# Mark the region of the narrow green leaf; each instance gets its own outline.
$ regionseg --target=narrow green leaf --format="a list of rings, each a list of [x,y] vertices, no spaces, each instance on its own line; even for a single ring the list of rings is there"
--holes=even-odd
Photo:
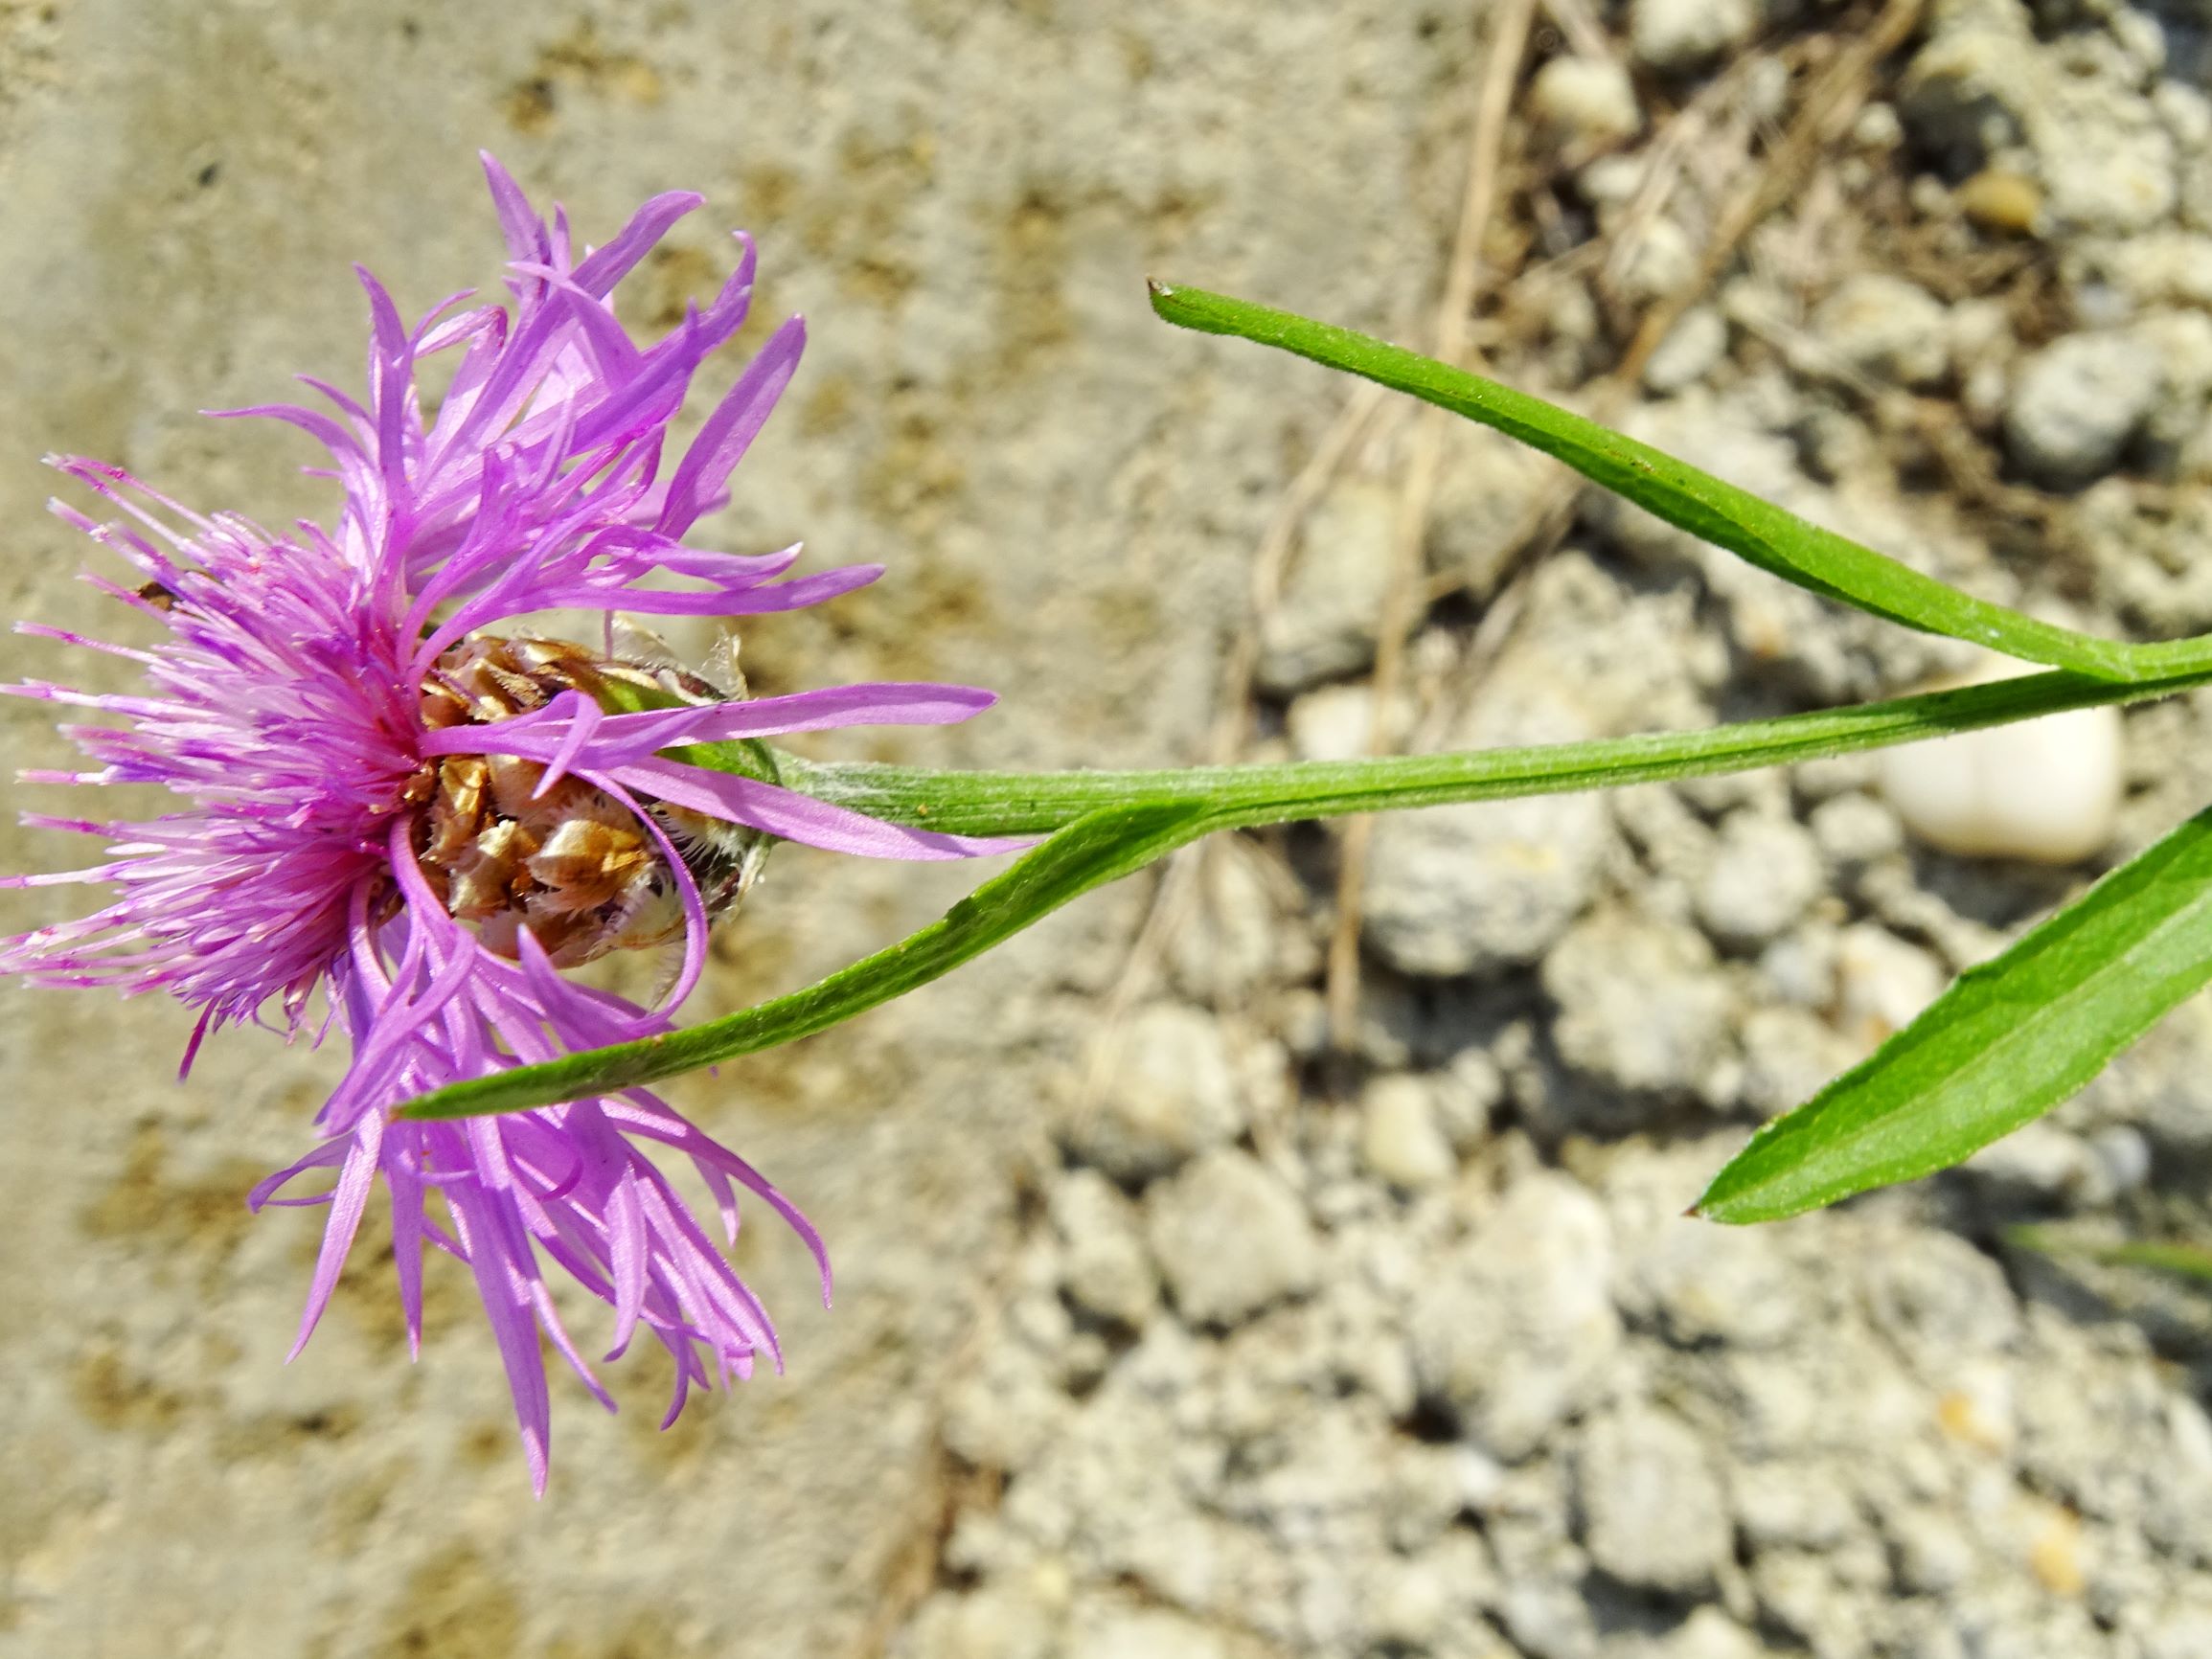
[[[769,757],[766,772],[792,787],[898,823],[978,834],[1059,833],[919,934],[799,991],[694,1029],[454,1085],[410,1103],[401,1115],[464,1115],[538,1105],[676,1074],[815,1033],[936,977],[1074,898],[1208,832],[1374,809],[1463,803],[1750,769],[1960,732],[2080,707],[2164,695],[2212,678],[2212,668],[2160,682],[2121,686],[2055,671],[1942,693],[1690,733],[1655,734],[1579,743],[1353,761],[1136,772],[973,773],[809,761],[784,752]],[[725,757],[737,771],[761,763],[742,754]]]
[[[2057,1260],[2079,1259],[2103,1264],[2145,1268],[2212,1284],[2212,1249],[2186,1241],[2148,1239],[2110,1244],[2100,1244],[2065,1239],[2045,1228],[2021,1226],[2006,1230],[2005,1241]]]
[[[1072,823],[913,936],[795,992],[688,1030],[587,1052],[448,1086],[412,1102],[398,1115],[413,1119],[446,1119],[522,1109],[637,1086],[813,1034],[937,978],[1085,892],[1118,878],[1218,827],[1216,817],[1200,804],[1179,802],[1107,808]]]
[[[1360,812],[1479,801],[1733,772],[1908,742],[2082,708],[2160,697],[2212,679],[2212,666],[2157,680],[2118,683],[2053,670],[1950,691],[1687,732],[1653,733],[1559,744],[1347,761],[1135,771],[972,772],[902,767],[868,762],[820,762],[778,753],[776,773],[787,786],[891,822],[969,835],[1048,832],[1105,807],[1174,800],[1202,804],[1244,827]]]
[[[1197,330],[1249,339],[1377,381],[1498,430],[1549,455],[1665,520],[1798,586],[1908,626],[1973,642],[2012,656],[2114,681],[2147,677],[2212,658],[2212,642],[2195,640],[2143,647],[2106,641],[2060,627],[1971,596],[1847,538],[1809,522],[1673,457],[1549,402],[1366,335],[1259,305],[1194,288],[1154,283],[1152,307],[1167,322]]]
[[[2212,810],[2199,815],[2102,880],[2079,900],[2040,924],[1995,960],[1967,971],[1914,1022],[1804,1105],[1763,1128],[1713,1180],[1696,1213],[1727,1223],[1776,1219],[1950,1166],[2064,1101],[2172,1008],[2212,980]]]

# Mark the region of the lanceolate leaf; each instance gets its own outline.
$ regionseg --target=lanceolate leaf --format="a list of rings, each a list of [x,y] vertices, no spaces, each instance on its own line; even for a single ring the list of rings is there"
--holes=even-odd
[[[1376,809],[1463,803],[1751,769],[1954,733],[2087,705],[2163,695],[2212,679],[2212,668],[2169,680],[2115,686],[2056,671],[1970,688],[1689,733],[1655,734],[1578,743],[1361,761],[1141,772],[980,773],[808,761],[788,754],[720,753],[732,745],[696,745],[685,754],[696,763],[723,763],[900,824],[973,834],[1059,833],[924,931],[797,992],[669,1036],[577,1055],[449,1088],[412,1103],[404,1115],[457,1116],[517,1110],[670,1076],[818,1032],[940,976],[1076,897],[1208,832]]]
[[[1493,427],[1549,455],[1656,515],[1801,587],[1915,628],[1974,642],[2018,658],[2117,681],[2146,677],[2212,658],[2212,643],[2197,640],[2136,647],[2096,639],[1967,595],[1906,565],[1807,521],[1684,463],[1549,402],[1365,335],[1203,289],[1153,284],[1152,307],[1164,320],[1194,330],[1246,338],[1377,381]]]
[[[1079,819],[952,907],[944,918],[914,935],[801,990],[694,1028],[448,1086],[416,1101],[399,1116],[440,1120],[518,1109],[560,1100],[637,1086],[813,1034],[934,979],[1083,893],[1125,875],[1219,826],[1215,815],[1197,803],[1168,803],[1108,808]]]
[[[1949,1167],[2064,1101],[2169,1010],[2212,980],[2212,811],[2205,811],[2105,878],[2074,904],[2040,924],[1995,960],[1966,972],[1913,1023],[1804,1105],[1765,1127],[1713,1180],[1696,1213],[1725,1223],[1773,1220]]]

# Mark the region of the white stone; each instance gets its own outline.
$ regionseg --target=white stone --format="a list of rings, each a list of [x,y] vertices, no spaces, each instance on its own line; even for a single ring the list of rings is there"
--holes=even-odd
[[[1602,796],[1586,793],[1529,797],[1390,814],[1378,825],[1373,839],[1363,908],[1367,942],[1392,967],[1418,977],[1449,977],[1533,962],[1554,943],[1586,903],[1597,876],[1608,825]]]
[[[1720,311],[1712,306],[1691,307],[1676,323],[1648,360],[1643,376],[1646,387],[1657,395],[1671,395],[1703,378],[1726,355],[1729,327]]]
[[[1631,48],[1638,60],[1662,73],[1678,74],[1699,68],[1723,53],[1745,45],[1759,23],[1759,11],[1752,0],[1631,0],[1630,27]]]
[[[1562,55],[1546,62],[1534,78],[1528,96],[1528,107],[1538,121],[1566,138],[1587,144],[1620,143],[1635,136],[1642,128],[1643,119],[1631,79],[1624,66],[1611,59]]]
[[[1293,753],[1301,761],[1344,761],[1371,754],[1371,730],[1375,702],[1372,689],[1363,683],[1324,686],[1294,698],[1286,714],[1286,727]],[[1402,721],[1402,705],[1397,712]]]
[[[1824,801],[1812,811],[1808,825],[1822,854],[1841,871],[1852,872],[1901,851],[1904,844],[1903,827],[1893,808],[1864,792],[1853,790]]]
[[[1838,937],[1836,963],[1837,1025],[1845,1035],[1867,1051],[1914,1019],[1944,989],[1949,975],[1927,952],[1902,940],[1875,922],[1859,922],[1844,928]]]
[[[1859,371],[1917,388],[1942,381],[1949,367],[1948,317],[1945,306],[1918,284],[1882,273],[1863,273],[1845,278],[1813,313],[1812,331],[1830,352]]]
[[[1132,1328],[1143,1324],[1157,1300],[1157,1276],[1142,1235],[1135,1206],[1107,1180],[1093,1170],[1072,1170],[1055,1186],[1048,1202],[1050,1216],[1061,1241],[1061,1274],[1068,1294],[1076,1305],[1096,1316]]]
[[[1158,1003],[1138,1011],[1122,1031],[1107,1037],[1117,1044],[1100,1098],[1075,1108],[1062,1134],[1074,1152],[1118,1180],[1138,1181],[1168,1171],[1197,1153],[1233,1141],[1243,1128],[1243,1114],[1231,1064],[1217,1022],[1199,1011],[1175,1003]]]
[[[1302,1205],[1278,1177],[1242,1150],[1226,1149],[1208,1154],[1149,1195],[1149,1236],[1178,1312],[1194,1326],[1236,1325],[1279,1300],[1310,1290],[1318,1277],[1319,1252]]]
[[[1519,1181],[1438,1268],[1438,1278],[1416,1302],[1408,1321],[1417,1376],[1424,1391],[1451,1409],[1474,1443],[1497,1458],[1517,1461],[1536,1449],[1557,1424],[1592,1402],[1602,1391],[1621,1341],[1620,1318],[1609,1291],[1614,1261],[1610,1224],[1598,1200],[1565,1176],[1539,1171]]]
[[[1745,810],[1733,813],[1723,824],[1709,863],[1694,896],[1699,920],[1718,943],[1733,948],[1751,949],[1767,943],[1793,924],[1822,889],[1824,877],[1822,859],[1813,837],[1793,820]]]
[[[2162,364],[2152,342],[2129,330],[2097,330],[2067,334],[2026,359],[2016,373],[2004,418],[2006,443],[2013,460],[2034,480],[2055,489],[2080,489],[2111,469],[2154,408],[2161,387]]]
[[[1280,604],[1268,615],[1262,633],[1259,676],[1265,688],[1278,693],[1294,691],[1360,669],[1372,659],[1396,543],[1397,495],[1389,487],[1361,480],[1349,480],[1333,487],[1309,515]]]
[[[2124,787],[2121,719],[2116,710],[2107,707],[2080,710],[1884,751],[1881,771],[1881,790],[1913,836],[1931,846],[1956,853],[2014,857],[2053,864],[2074,863],[2106,846],[2113,834]],[[1970,681],[1984,683],[2033,670],[2006,659],[1993,658]]]
[[[1064,1650],[1068,1659],[1226,1659],[1228,1649],[1220,1634],[1170,1610],[1154,1608],[1115,1610],[1077,1636]]]
[[[1368,1170],[1386,1183],[1406,1192],[1422,1192],[1448,1183],[1458,1169],[1450,1143],[1439,1126],[1429,1085],[1419,1078],[1402,1073],[1379,1077],[1368,1085],[1362,1096],[1361,1156]]]
[[[1687,925],[1602,912],[1578,924],[1544,960],[1541,985],[1560,1008],[1552,1037],[1565,1063],[1615,1090],[1671,1096],[1694,1090],[1723,1054],[1732,999],[1703,938]]]
[[[1702,1443],[1679,1417],[1646,1406],[1635,1406],[1599,1420],[1585,1433],[1576,1462],[1576,1483],[1586,1548],[1594,1564],[1621,1583],[1668,1595],[1692,1595],[1710,1586],[1731,1553],[1732,1532],[1725,1497]]]

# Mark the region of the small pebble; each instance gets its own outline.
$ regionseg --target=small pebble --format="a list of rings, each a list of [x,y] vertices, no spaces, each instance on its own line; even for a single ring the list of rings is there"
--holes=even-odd
[[[2043,193],[2035,180],[2019,173],[1994,169],[1975,173],[1959,186],[1954,198],[1963,216],[1979,229],[2000,235],[2026,238],[2035,234],[2042,214]]]
[[[1457,1170],[1452,1148],[1437,1123],[1428,1086],[1418,1078],[1402,1074],[1379,1077],[1362,1095],[1361,1159],[1374,1175],[1402,1192],[1417,1193],[1448,1183]]]
[[[1631,49],[1639,61],[1664,74],[1679,74],[1698,69],[1725,52],[1745,45],[1759,22],[1752,0],[1631,0],[1630,25]]]
[[[1643,378],[1648,389],[1662,396],[1674,394],[1703,378],[1727,354],[1728,326],[1717,308],[1700,305],[1684,312],[1648,360]]]
[[[1619,144],[1636,136],[1644,124],[1632,83],[1625,67],[1609,59],[1563,56],[1547,61],[1536,76],[1529,91],[1529,107],[1540,124],[1571,141],[1588,145]]]
[[[2113,835],[2123,789],[2122,727],[2118,711],[2108,707],[2080,710],[1888,750],[1882,756],[1881,789],[1911,835],[1930,846],[1960,854],[2015,857],[2050,864],[2073,863],[2102,849]],[[2023,665],[1995,657],[1966,683],[1984,683],[2026,671]]]
[[[2129,331],[2087,330],[2063,337],[2025,359],[2015,375],[2003,417],[2006,446],[2013,461],[2032,481],[2054,490],[2078,489],[2111,470],[2155,406],[2162,385],[2162,360],[2153,345]]]

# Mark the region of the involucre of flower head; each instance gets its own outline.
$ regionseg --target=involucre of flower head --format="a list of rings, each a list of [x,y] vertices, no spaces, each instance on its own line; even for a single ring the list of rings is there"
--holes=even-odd
[[[144,670],[140,694],[90,694],[40,680],[3,689],[97,714],[67,731],[91,762],[80,772],[26,774],[31,783],[160,784],[180,798],[175,811],[137,823],[30,817],[110,842],[98,864],[8,885],[90,882],[114,890],[103,909],[0,943],[0,969],[45,984],[170,993],[201,1013],[184,1065],[209,1031],[252,1017],[320,1026],[317,998],[353,1047],[350,1069],[319,1115],[320,1145],[254,1190],[250,1202],[331,1206],[298,1342],[325,1308],[377,1179],[387,1187],[409,1344],[419,1347],[426,1243],[469,1264],[504,1357],[535,1487],[544,1489],[550,1420],[541,1331],[604,1402],[608,1398],[556,1312],[544,1274],[549,1262],[612,1307],[611,1359],[643,1326],[674,1358],[673,1420],[693,1385],[748,1375],[758,1353],[782,1363],[769,1318],[648,1151],[680,1152],[704,1182],[734,1242],[741,1186],[784,1215],[830,1275],[821,1239],[754,1169],[645,1091],[449,1125],[394,1119],[396,1103],[445,1083],[660,1031],[699,977],[708,924],[742,892],[771,838],[890,859],[962,857],[1010,845],[906,830],[782,788],[759,738],[865,723],[946,723],[981,711],[991,694],[956,686],[873,683],[754,700],[620,645],[612,612],[741,617],[818,603],[876,579],[866,565],[792,578],[799,549],[755,557],[691,548],[679,538],[727,498],[728,479],[797,366],[805,330],[796,317],[772,333],[670,468],[662,448],[696,372],[744,322],[755,262],[749,241],[722,292],[650,346],[629,338],[607,296],[699,196],[657,195],[604,247],[576,251],[559,212],[548,225],[489,156],[486,168],[509,251],[510,306],[448,300],[412,327],[365,271],[372,327],[364,398],[309,380],[331,406],[249,409],[299,426],[328,449],[345,502],[335,525],[277,535],[236,514],[193,512],[114,467],[68,457],[53,464],[108,502],[107,523],[57,503],[55,511],[132,566],[137,584],[90,580],[167,630],[151,648],[126,648],[28,624],[20,630],[129,657]],[[613,948],[681,943],[670,990],[650,1010],[563,977],[561,968]],[[575,607],[609,615],[598,647],[533,638],[513,619]],[[459,359],[434,418],[425,419],[420,367],[444,352]],[[761,761],[731,770],[684,763],[666,751],[712,742]],[[312,1197],[279,1196],[297,1176],[327,1168],[334,1183]]]

